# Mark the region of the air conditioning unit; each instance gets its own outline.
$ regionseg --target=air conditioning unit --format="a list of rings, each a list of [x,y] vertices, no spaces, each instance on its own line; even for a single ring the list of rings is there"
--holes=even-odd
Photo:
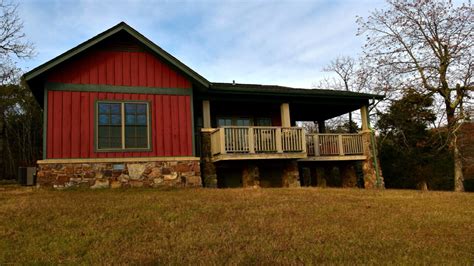
[[[36,183],[36,167],[19,167],[18,172],[18,182],[20,185],[27,186],[34,186]]]

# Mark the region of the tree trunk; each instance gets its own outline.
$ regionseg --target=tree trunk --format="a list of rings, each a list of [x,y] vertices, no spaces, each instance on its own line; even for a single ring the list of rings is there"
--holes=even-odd
[[[452,139],[452,143],[454,159],[454,191],[459,192],[463,192],[464,190],[464,186],[463,182],[464,180],[462,168],[463,168],[462,160],[462,156],[458,146],[457,143],[457,137],[455,134]]]
[[[464,179],[462,170],[463,166],[462,160],[462,156],[458,146],[457,140],[456,129],[455,110],[451,107],[449,102],[446,102],[446,111],[448,124],[449,142],[449,146],[453,153],[454,167],[454,191],[459,192],[464,192],[464,187],[463,183]]]
[[[353,133],[355,132],[353,128],[352,121],[352,112],[349,112],[349,133]]]

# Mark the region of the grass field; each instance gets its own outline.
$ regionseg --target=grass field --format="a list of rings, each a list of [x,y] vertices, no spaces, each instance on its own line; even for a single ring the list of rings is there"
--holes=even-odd
[[[344,189],[236,189],[150,190],[143,189],[90,191],[86,190],[58,191],[7,188],[0,191],[0,264],[5,263],[101,263],[242,264],[296,264],[300,263],[377,264],[455,264],[474,265],[474,193],[399,191],[395,190],[375,191]]]

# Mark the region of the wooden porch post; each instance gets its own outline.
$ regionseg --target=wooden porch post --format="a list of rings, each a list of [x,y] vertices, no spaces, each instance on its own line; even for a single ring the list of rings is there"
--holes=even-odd
[[[362,127],[362,131],[365,131],[369,129],[368,113],[368,109],[366,105],[365,105],[361,107],[360,111],[361,115]]]
[[[209,100],[203,100],[202,104],[203,118],[203,128],[211,128],[211,121],[210,108],[210,104]]]
[[[282,132],[281,128],[276,128],[275,135],[276,147],[277,153],[283,153],[282,138]]]
[[[254,129],[253,127],[249,127],[248,132],[248,143],[249,153],[254,154],[255,152],[255,142]]]
[[[282,127],[291,127],[290,113],[289,104],[290,103],[282,103],[281,106],[280,111],[281,109],[281,121]]]
[[[225,128],[219,128],[219,134],[220,150],[220,154],[226,154],[226,141],[225,132]]]

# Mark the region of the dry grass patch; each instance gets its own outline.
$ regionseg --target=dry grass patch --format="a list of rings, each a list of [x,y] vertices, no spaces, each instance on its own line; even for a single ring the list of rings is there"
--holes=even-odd
[[[256,190],[238,189],[152,190],[143,189],[90,191],[86,190],[59,191],[39,190],[10,190],[0,191],[0,263],[116,263],[231,264],[278,263],[405,264],[409,263],[470,264],[474,263],[474,194],[463,193],[402,191],[389,190],[383,191],[302,188],[298,189],[262,189]]]

